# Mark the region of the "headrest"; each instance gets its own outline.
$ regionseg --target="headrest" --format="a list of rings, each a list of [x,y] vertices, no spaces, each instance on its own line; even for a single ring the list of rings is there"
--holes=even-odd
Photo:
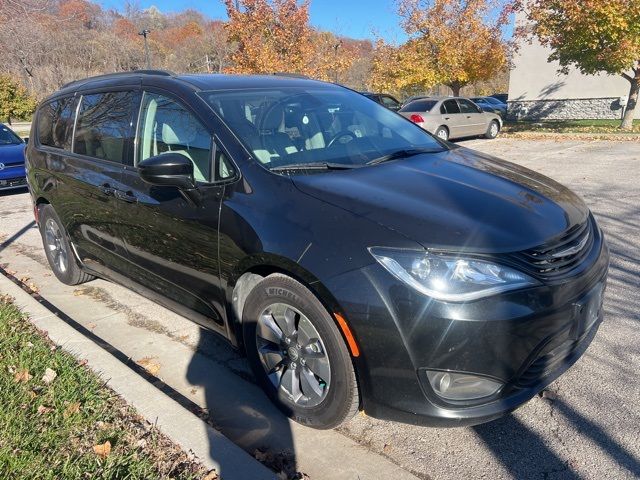
[[[284,120],[284,109],[282,105],[278,104],[272,106],[266,107],[265,112],[262,116],[258,126],[260,130],[272,130],[274,131],[279,130]]]
[[[195,141],[198,134],[198,128],[193,117],[186,112],[178,110],[174,110],[170,119],[168,118],[159,120],[164,120],[162,124],[162,141],[166,144],[173,145],[171,144],[186,145],[190,144]]]

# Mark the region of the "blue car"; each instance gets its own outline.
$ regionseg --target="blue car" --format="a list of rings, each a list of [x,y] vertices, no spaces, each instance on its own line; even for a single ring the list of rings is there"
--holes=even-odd
[[[26,187],[25,160],[24,154],[26,143],[6,125],[0,123],[0,191]]]

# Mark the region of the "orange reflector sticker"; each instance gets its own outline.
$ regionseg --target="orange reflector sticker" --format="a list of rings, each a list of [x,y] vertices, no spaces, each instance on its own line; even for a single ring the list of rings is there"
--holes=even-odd
[[[351,332],[347,323],[342,315],[338,313],[334,313],[335,318],[336,318],[341,329],[347,341],[350,350],[353,357],[358,357],[360,353],[358,346]]]

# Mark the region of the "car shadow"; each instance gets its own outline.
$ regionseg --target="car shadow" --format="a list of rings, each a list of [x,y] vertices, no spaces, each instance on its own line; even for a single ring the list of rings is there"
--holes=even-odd
[[[204,390],[207,419],[211,425],[222,433],[228,438],[282,477],[289,479],[301,478],[297,471],[297,463],[292,433],[289,419],[282,414],[254,382],[246,360],[224,340],[214,333],[202,329],[198,345],[189,365],[186,378],[192,385],[196,385]],[[211,458],[216,458],[217,452],[211,450]],[[223,479],[226,472],[219,472]]]

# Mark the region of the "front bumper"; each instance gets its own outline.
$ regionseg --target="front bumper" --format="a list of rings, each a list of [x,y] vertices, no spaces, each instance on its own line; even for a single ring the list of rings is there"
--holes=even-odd
[[[495,419],[515,409],[530,399],[569,368],[584,352],[593,338],[602,320],[602,296],[606,283],[609,255],[606,244],[602,238],[583,263],[583,267],[571,277],[537,287],[511,292],[466,303],[451,303],[435,301],[413,290],[394,278],[381,265],[375,264],[340,275],[325,283],[339,304],[356,337],[361,353],[355,362],[362,393],[362,406],[366,414],[379,418],[433,426],[457,426],[478,424]],[[495,395],[473,402],[450,402],[438,397],[427,380],[426,369],[474,374],[502,382],[504,386]]]
[[[4,169],[0,171],[0,191],[27,187],[26,174],[24,165],[19,165],[15,166],[8,166]]]

